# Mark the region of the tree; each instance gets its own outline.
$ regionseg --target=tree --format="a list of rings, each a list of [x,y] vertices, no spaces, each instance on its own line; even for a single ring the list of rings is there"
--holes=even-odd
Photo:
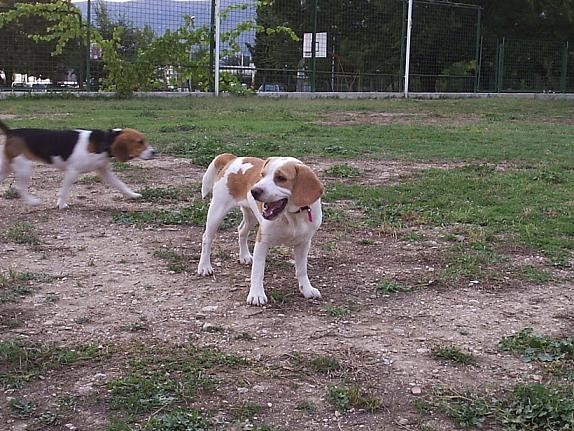
[[[80,40],[74,37],[68,38],[61,38],[55,35],[60,32],[59,23],[66,22],[66,26],[76,32],[81,26],[81,19],[78,10],[67,2],[46,0],[37,2],[26,0],[16,4],[14,1],[3,1],[0,5],[0,69],[4,70],[6,77],[7,85],[11,84],[14,73],[21,73],[54,80],[59,80],[58,71],[70,64],[78,68],[81,64]]]

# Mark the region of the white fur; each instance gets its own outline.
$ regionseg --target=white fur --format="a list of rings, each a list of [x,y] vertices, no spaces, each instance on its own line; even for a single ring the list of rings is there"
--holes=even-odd
[[[238,229],[239,236],[240,262],[246,264],[252,263],[251,282],[247,303],[253,305],[265,305],[267,301],[263,283],[266,257],[270,247],[282,244],[294,247],[295,266],[300,292],[307,298],[320,298],[320,292],[311,285],[307,273],[307,259],[312,237],[322,223],[322,212],[320,198],[309,205],[312,221],[310,221],[307,210],[301,210],[289,200],[286,208],[277,218],[270,220],[263,218],[251,193],[237,200],[232,197],[227,186],[227,178],[230,172],[248,169],[243,158],[237,158],[227,168],[224,174],[216,181],[217,173],[213,161],[202,178],[202,193],[204,197],[211,191],[213,195],[208,212],[205,231],[202,238],[202,249],[197,271],[199,275],[206,276],[213,274],[213,268],[210,261],[211,246],[219,226],[226,214],[235,207],[240,207],[243,214],[243,219]],[[273,172],[287,162],[301,162],[293,157],[272,158],[266,168],[269,173],[254,185],[263,191],[261,200],[269,202],[291,197],[291,190],[277,186],[273,180]],[[255,244],[252,257],[248,247],[248,233],[255,223],[259,223],[259,237]]]

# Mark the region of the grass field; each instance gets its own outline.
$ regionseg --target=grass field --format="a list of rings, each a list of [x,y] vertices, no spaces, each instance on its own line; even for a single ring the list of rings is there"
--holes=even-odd
[[[39,166],[32,188],[45,200],[40,208],[27,208],[14,194],[8,179],[0,186],[2,219],[0,225],[0,383],[6,395],[0,416],[8,429],[149,430],[297,430],[301,429],[432,430],[484,429],[549,430],[574,429],[574,274],[574,101],[563,100],[507,99],[462,100],[296,100],[251,98],[112,99],[24,98],[1,101],[0,118],[12,127],[87,128],[135,127],[144,132],[160,153],[158,160],[114,166],[115,172],[144,195],[139,201],[124,201],[92,175],[83,176],[75,186],[69,211],[53,209],[60,174]],[[215,250],[216,278],[206,279],[195,276],[207,203],[199,198],[199,184],[205,165],[220,152],[258,156],[293,155],[311,164],[325,184],[325,221],[314,242],[310,263],[310,280],[322,290],[322,301],[305,301],[294,289],[290,250],[278,248],[269,262],[266,281],[271,304],[261,310],[243,304],[249,270],[238,264],[234,228],[239,221],[236,213],[226,221]]]

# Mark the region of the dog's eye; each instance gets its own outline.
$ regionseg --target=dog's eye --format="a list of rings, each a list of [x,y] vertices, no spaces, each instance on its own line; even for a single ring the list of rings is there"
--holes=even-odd
[[[281,175],[277,175],[275,179],[276,179],[277,182],[281,183],[287,181],[287,178],[285,176]]]

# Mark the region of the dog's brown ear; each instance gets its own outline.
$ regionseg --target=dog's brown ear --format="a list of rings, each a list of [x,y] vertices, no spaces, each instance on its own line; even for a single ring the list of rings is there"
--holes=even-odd
[[[295,206],[304,207],[311,204],[321,197],[324,192],[324,187],[316,175],[308,166],[301,164],[295,165],[296,175],[291,197]]]
[[[130,157],[129,152],[128,144],[126,140],[122,138],[121,133],[120,133],[113,142],[111,146],[111,154],[119,161],[124,162],[128,161]]]

